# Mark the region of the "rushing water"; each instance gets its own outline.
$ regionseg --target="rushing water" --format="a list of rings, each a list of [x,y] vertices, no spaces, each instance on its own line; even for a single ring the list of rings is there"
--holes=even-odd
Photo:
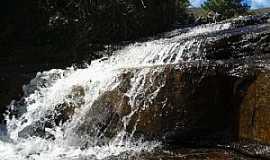
[[[156,148],[160,147],[162,144],[156,141],[145,141],[141,138],[133,139],[132,134],[126,133],[125,126],[113,137],[103,143],[99,143],[103,137],[77,134],[78,129],[85,121],[89,115],[90,109],[97,98],[105,92],[112,90],[120,84],[119,76],[128,68],[146,68],[136,73],[132,79],[132,88],[126,93],[130,100],[129,103],[133,107],[131,113],[122,119],[124,126],[129,122],[129,118],[136,110],[135,104],[140,92],[143,92],[143,81],[146,74],[151,71],[146,67],[149,66],[179,63],[185,61],[194,61],[202,59],[200,45],[204,38],[196,38],[197,36],[229,29],[231,27],[230,23],[225,23],[221,24],[205,25],[187,29],[189,30],[181,34],[178,30],[168,33],[167,38],[132,44],[116,52],[112,56],[93,61],[91,65],[84,69],[78,69],[71,67],[64,70],[56,69],[40,73],[27,85],[24,88],[25,95],[20,102],[12,102],[9,107],[11,115],[7,115],[7,133],[2,136],[0,142],[0,160],[55,160],[100,159],[104,159],[124,153],[131,153],[150,152]],[[53,115],[57,114],[57,106],[66,103],[71,103],[80,107],[75,109],[71,119],[57,125],[53,123],[51,127],[44,126],[46,121],[49,121],[48,115]],[[31,132],[36,125],[42,125],[46,136],[38,136]],[[84,92],[71,95],[79,86]],[[17,114],[18,118],[13,115],[13,112]],[[162,70],[157,70],[154,72],[162,72]],[[155,96],[153,92],[152,96]]]

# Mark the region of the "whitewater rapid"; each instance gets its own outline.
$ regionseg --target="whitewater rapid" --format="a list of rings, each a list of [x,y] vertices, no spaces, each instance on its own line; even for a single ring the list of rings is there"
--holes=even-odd
[[[123,153],[150,152],[162,144],[156,141],[145,141],[142,139],[133,139],[132,135],[127,135],[124,128],[105,144],[98,144],[96,137],[80,136],[74,131],[84,122],[91,107],[97,98],[105,92],[112,90],[120,84],[119,76],[129,68],[144,68],[132,80],[132,86],[127,95],[130,97],[130,106],[135,103],[138,92],[143,92],[140,88],[144,76],[151,71],[146,68],[157,65],[172,64],[176,64],[185,61],[193,61],[202,60],[200,44],[206,39],[200,38],[196,38],[196,36],[220,31],[230,29],[231,23],[222,23],[205,25],[189,28],[187,32],[182,33],[178,30],[170,32],[167,37],[161,39],[138,43],[131,44],[118,51],[114,52],[112,56],[99,59],[94,61],[84,69],[79,69],[75,67],[70,67],[64,70],[58,69],[37,73],[36,77],[27,85],[23,87],[25,94],[23,98],[23,104],[12,102],[8,108],[15,108],[19,113],[19,118],[7,116],[7,134],[2,136],[0,142],[0,160],[58,160],[101,159],[105,159],[111,156],[116,156]],[[20,137],[19,133],[29,126],[38,121],[46,121],[46,116],[51,112],[55,112],[55,107],[66,102],[80,104],[80,108],[76,108],[72,117],[69,121],[58,126],[56,125],[51,128],[45,128],[45,131],[54,137],[53,139],[35,136],[25,137]],[[77,86],[83,88],[85,95],[80,99],[72,98],[68,97]],[[132,115],[127,115],[123,121],[128,124],[128,118]],[[85,147],[82,147],[85,141],[91,143]],[[162,70],[158,70],[155,72],[162,72]]]

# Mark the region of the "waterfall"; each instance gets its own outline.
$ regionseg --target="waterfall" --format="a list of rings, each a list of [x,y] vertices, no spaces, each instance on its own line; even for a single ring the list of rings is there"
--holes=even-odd
[[[153,75],[150,80],[154,81],[156,73],[161,73],[165,71],[159,68],[153,70],[149,67],[164,65],[171,65],[186,62],[206,61],[203,56],[203,50],[200,45],[206,40],[205,35],[229,29],[232,25],[229,23],[219,23],[199,26],[187,29],[186,31],[176,30],[166,34],[163,38],[144,42],[131,44],[120,50],[114,52],[112,56],[99,59],[94,61],[84,69],[79,69],[75,67],[70,67],[64,70],[58,69],[53,69],[48,71],[37,73],[36,77],[23,87],[24,93],[24,97],[18,102],[13,101],[9,107],[10,113],[6,116],[7,124],[7,135],[2,137],[0,141],[0,159],[5,160],[44,160],[56,160],[65,159],[69,160],[82,159],[103,159],[121,154],[130,152],[134,153],[143,151],[148,152],[162,145],[161,142],[153,140],[146,140],[142,137],[138,137],[134,138],[133,135],[136,130],[136,121],[131,132],[127,132],[132,116],[139,110],[143,110],[151,101],[164,84],[165,79],[161,77],[160,83],[154,85],[150,82],[146,82],[147,75]],[[106,109],[95,108],[97,101],[100,97],[125,83],[121,77],[126,73],[130,78],[129,86],[124,95],[129,99],[127,103],[131,106],[129,112],[121,117],[120,121],[122,125],[115,125],[115,133],[108,136],[105,133],[108,126],[104,127],[106,118],[97,115],[107,115],[111,113],[110,108]],[[146,95],[145,92],[147,86],[152,93]],[[129,72],[129,69],[136,69]],[[144,98],[144,103],[140,102]]]

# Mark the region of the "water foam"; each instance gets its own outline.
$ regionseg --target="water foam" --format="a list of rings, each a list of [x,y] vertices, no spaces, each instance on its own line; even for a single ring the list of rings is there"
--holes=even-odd
[[[127,96],[130,97],[130,102],[131,106],[135,106],[136,101],[135,97],[143,95],[144,89],[143,81],[148,72],[163,72],[163,70],[157,70],[153,71],[147,68],[155,65],[174,64],[186,61],[201,59],[200,52],[200,44],[204,39],[185,39],[188,37],[224,30],[230,28],[230,23],[224,24],[206,25],[189,29],[189,32],[167,38],[140,43],[131,44],[123,49],[115,52],[113,56],[93,61],[91,65],[84,69],[78,69],[71,67],[65,70],[55,69],[37,74],[36,78],[31,81],[28,85],[24,87],[25,95],[25,104],[21,106],[13,106],[19,110],[23,110],[19,118],[7,119],[8,135],[4,141],[0,141],[0,159],[7,160],[21,160],[28,159],[43,160],[48,159],[52,160],[69,159],[73,160],[82,158],[101,159],[120,154],[124,152],[133,152],[150,151],[161,144],[158,142],[149,142],[141,140],[133,140],[132,135],[126,136],[125,128],[120,132],[106,144],[100,145],[89,145],[85,147],[81,146],[81,142],[85,140],[74,133],[74,128],[82,124],[89,110],[96,99],[105,92],[112,90],[120,84],[119,77],[123,71],[129,68],[146,68],[142,70],[133,77],[131,89],[127,92]],[[76,100],[68,97],[76,85],[82,87],[85,93],[79,108],[75,109],[75,112],[71,120],[64,124],[53,128],[45,128],[45,130],[54,136],[56,140],[42,138],[33,136],[26,138],[19,137],[18,133],[37,121],[46,119],[46,113],[54,112],[57,105]],[[138,108],[133,107],[133,112],[122,119],[127,125],[129,118]],[[156,92],[162,87],[162,83],[148,98],[150,102]],[[135,124],[134,130],[137,129]]]

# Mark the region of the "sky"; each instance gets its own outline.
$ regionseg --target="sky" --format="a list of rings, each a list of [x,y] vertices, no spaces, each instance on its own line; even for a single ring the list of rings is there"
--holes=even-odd
[[[251,7],[251,9],[263,8],[270,7],[270,0],[243,0],[248,3],[249,3],[249,4]],[[190,0],[192,5],[196,7],[198,7],[205,1],[207,0]]]

